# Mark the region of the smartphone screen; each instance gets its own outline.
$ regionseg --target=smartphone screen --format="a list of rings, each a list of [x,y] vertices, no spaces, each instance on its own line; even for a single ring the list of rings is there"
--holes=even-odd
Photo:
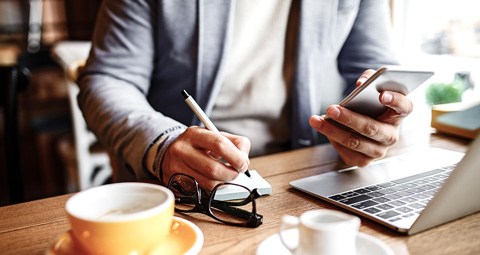
[[[366,81],[349,94],[345,99],[341,101],[339,105],[343,106],[351,110],[375,119],[384,112],[386,111],[387,107],[380,103],[379,96],[383,91],[392,91],[407,95],[433,76],[434,72],[432,71],[426,71],[402,69],[402,67],[394,66],[387,66],[379,69]]]

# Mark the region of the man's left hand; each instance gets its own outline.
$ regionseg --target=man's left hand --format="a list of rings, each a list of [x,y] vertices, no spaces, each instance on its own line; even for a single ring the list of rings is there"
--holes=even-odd
[[[388,107],[387,111],[375,119],[357,113],[338,105],[332,105],[327,110],[327,116],[336,121],[351,129],[351,131],[327,121],[324,117],[315,115],[311,117],[309,123],[316,130],[326,136],[337,151],[344,162],[349,165],[363,167],[368,166],[373,160],[384,157],[388,149],[398,141],[399,137],[399,127],[402,120],[412,112],[413,108],[412,102],[405,95],[398,93],[389,91],[385,91],[380,94],[379,99],[381,103]],[[357,81],[357,86],[361,85],[364,81],[374,73],[374,70],[366,70]]]

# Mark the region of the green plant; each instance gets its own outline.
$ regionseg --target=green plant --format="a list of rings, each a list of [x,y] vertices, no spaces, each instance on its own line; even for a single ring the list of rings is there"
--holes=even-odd
[[[426,100],[429,105],[445,104],[447,103],[460,102],[462,98],[462,95],[466,88],[462,79],[456,78],[450,83],[434,83],[430,84],[426,91]]]

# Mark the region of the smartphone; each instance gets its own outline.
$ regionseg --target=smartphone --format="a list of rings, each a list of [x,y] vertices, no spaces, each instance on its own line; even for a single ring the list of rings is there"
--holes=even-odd
[[[387,110],[387,107],[380,103],[379,96],[383,91],[391,91],[400,93],[406,95],[414,90],[434,75],[433,71],[407,69],[400,66],[386,66],[379,69],[361,85],[354,90],[344,99],[338,104],[342,106],[356,112],[370,117],[375,119],[380,115]]]

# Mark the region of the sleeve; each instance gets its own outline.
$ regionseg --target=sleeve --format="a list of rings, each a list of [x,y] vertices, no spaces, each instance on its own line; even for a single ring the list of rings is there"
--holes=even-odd
[[[358,13],[352,29],[338,57],[338,67],[342,76],[348,84],[343,94],[347,94],[356,87],[356,81],[361,74],[367,69],[377,69],[382,66],[387,65],[394,65],[398,64],[393,45],[392,32],[389,1],[367,0],[362,0],[360,3]]]
[[[156,8],[157,1],[140,0],[136,1],[124,0],[103,0],[98,14],[92,42],[92,48],[86,65],[79,78],[80,92],[78,96],[78,101],[88,126],[95,134],[103,145],[112,153],[127,164],[128,168],[133,169],[138,179],[145,178],[151,176],[143,162],[149,148],[161,137],[175,130],[187,128],[184,125],[154,110],[145,98],[149,90],[155,55],[155,41],[154,37],[155,29]]]

